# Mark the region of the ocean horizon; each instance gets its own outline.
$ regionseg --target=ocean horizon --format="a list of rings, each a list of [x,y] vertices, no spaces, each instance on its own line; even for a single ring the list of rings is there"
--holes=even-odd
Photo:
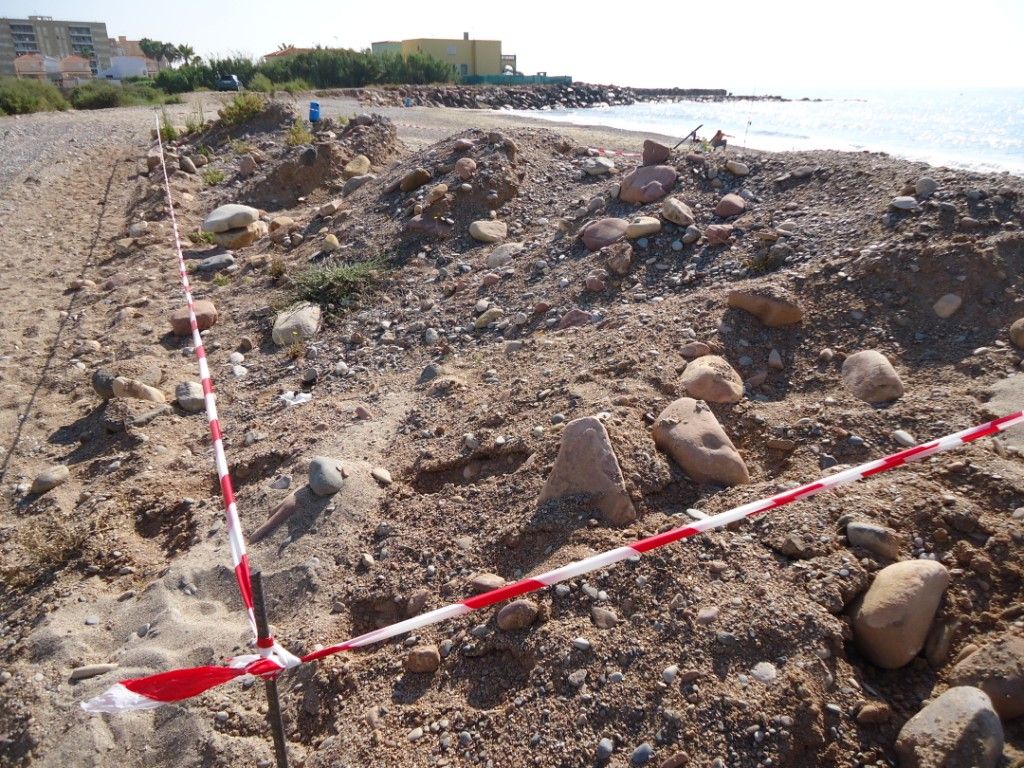
[[[1024,175],[1024,88],[920,89],[767,90],[762,93],[781,96],[791,101],[690,101],[645,103],[623,106],[521,111],[515,114],[577,125],[598,125],[682,137],[701,124],[700,136],[707,137],[719,129],[732,136],[729,147],[774,151],[825,149],[845,151],[878,151],[931,165]]]

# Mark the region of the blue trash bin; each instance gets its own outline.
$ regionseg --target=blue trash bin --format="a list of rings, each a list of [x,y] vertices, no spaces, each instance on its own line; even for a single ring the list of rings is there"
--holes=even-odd
[[[405,107],[412,107],[413,105],[413,99],[410,97],[405,97],[403,101]]]
[[[318,122],[320,119],[320,107],[319,102],[315,101],[311,101],[309,107],[309,121],[312,123]]]

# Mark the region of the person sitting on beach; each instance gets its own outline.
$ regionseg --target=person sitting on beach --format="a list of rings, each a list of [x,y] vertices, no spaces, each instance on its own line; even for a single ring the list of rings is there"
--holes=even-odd
[[[724,134],[722,130],[718,130],[712,138],[710,142],[713,150],[719,147],[726,148],[727,143],[726,138],[731,138],[734,136]]]

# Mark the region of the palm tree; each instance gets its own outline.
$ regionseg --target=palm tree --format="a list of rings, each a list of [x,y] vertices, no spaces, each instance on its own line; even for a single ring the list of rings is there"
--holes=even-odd
[[[143,37],[139,42],[139,46],[145,56],[150,59],[157,60],[161,57],[164,45],[162,42]]]
[[[178,48],[171,43],[164,43],[161,52],[162,57],[167,60],[167,62],[173,66],[174,63],[182,59],[182,55]]]
[[[185,65],[193,64],[199,57],[195,55],[195,51],[190,45],[177,45],[177,49],[183,60]]]

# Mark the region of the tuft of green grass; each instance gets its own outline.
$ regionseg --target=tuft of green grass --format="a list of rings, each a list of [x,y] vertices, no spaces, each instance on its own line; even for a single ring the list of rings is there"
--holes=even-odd
[[[249,153],[254,149],[250,143],[240,139],[235,139],[230,142],[231,149],[237,154],[247,154]]]
[[[273,95],[275,91],[275,87],[271,80],[264,73],[256,73],[250,80],[246,87],[250,90]]]
[[[310,144],[313,139],[312,133],[310,131],[305,120],[298,118],[289,129],[286,139],[286,143],[291,146]]]
[[[215,285],[219,287],[223,287],[228,285],[231,283],[231,279],[228,275],[220,273],[214,276],[211,282]]]
[[[343,264],[326,265],[312,268],[294,276],[293,281],[299,296],[303,299],[322,305],[331,305],[335,307],[345,307],[371,288],[382,278],[386,271],[386,265],[379,259]]]
[[[214,244],[214,237],[213,233],[199,230],[196,230],[188,234],[188,239],[195,244],[203,243],[210,244]]]
[[[162,111],[160,127],[160,133],[161,139],[165,142],[173,141],[178,138],[178,132],[171,121],[165,109]]]
[[[233,99],[218,112],[223,126],[234,126],[248,121],[258,116],[266,109],[267,101],[263,95],[250,91],[235,94]]]
[[[268,275],[275,279],[282,277],[286,272],[286,267],[284,261],[280,257],[276,257],[271,260],[268,270]]]
[[[209,167],[203,171],[202,176],[205,183],[209,186],[214,186],[222,182],[225,178],[225,174],[223,170]]]

